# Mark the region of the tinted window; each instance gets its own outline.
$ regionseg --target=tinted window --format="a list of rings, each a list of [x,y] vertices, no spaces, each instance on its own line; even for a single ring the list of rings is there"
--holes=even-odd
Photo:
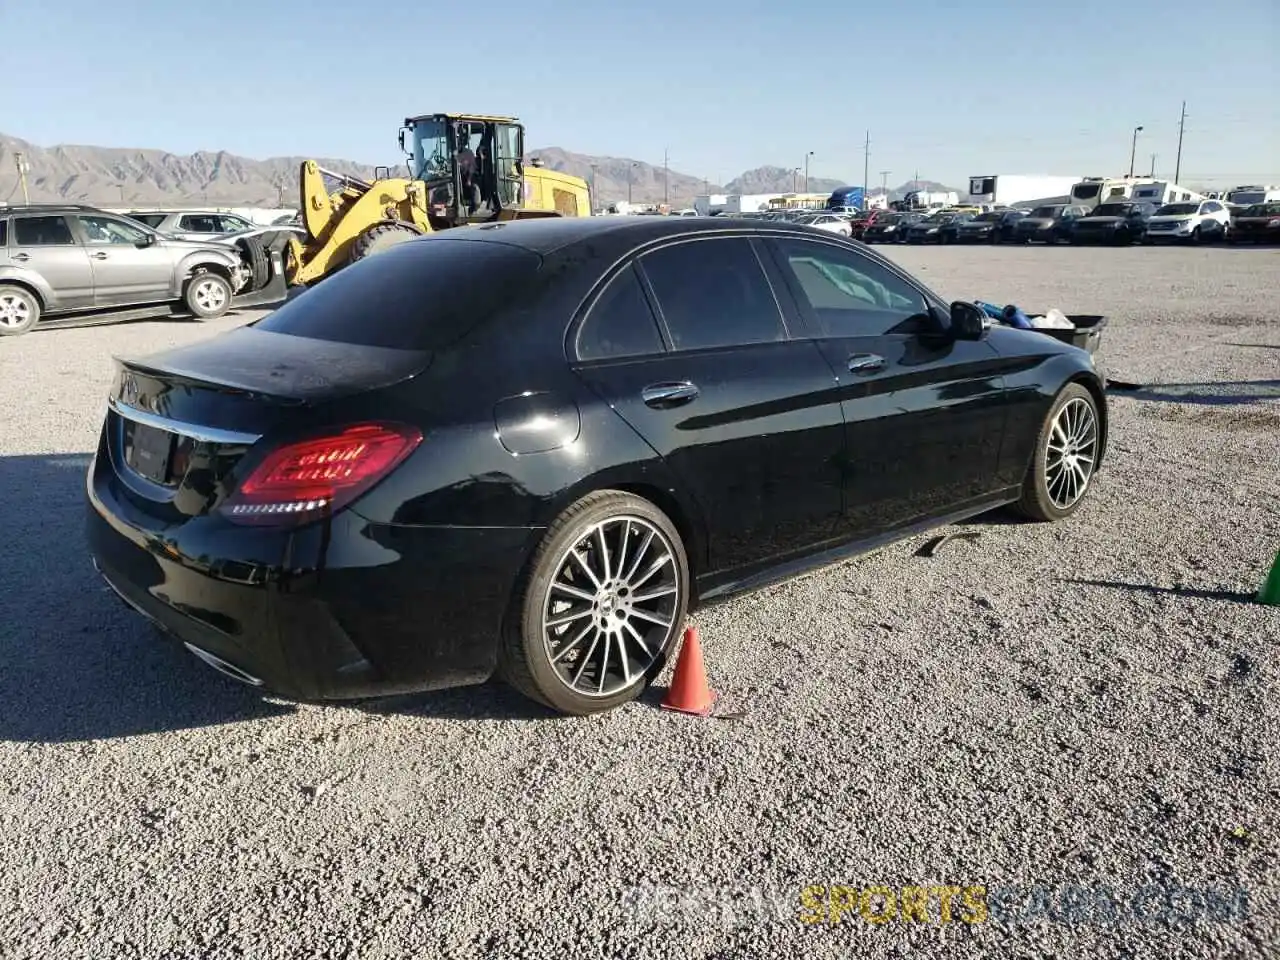
[[[504,244],[431,237],[404,243],[342,269],[258,322],[258,329],[330,341],[403,349],[437,349],[450,345],[505,306],[518,302],[538,273],[542,258],[528,250]]]
[[[165,214],[129,214],[130,218],[145,224],[153,228],[157,228],[165,218]]]
[[[218,220],[214,215],[187,215],[180,218],[179,227],[182,231],[215,233],[220,232]]]
[[[222,215],[217,218],[221,232],[234,232],[253,228],[253,224],[238,217],[225,215]]]
[[[790,269],[800,293],[809,306],[823,336],[834,337],[879,335],[889,332],[908,318],[924,312],[928,308],[924,298],[915,288],[879,263],[854,251],[813,241],[787,239],[776,241],[777,249]]]
[[[661,353],[664,349],[657,323],[634,270],[630,266],[614,278],[595,302],[578,336],[577,351],[580,358],[585,360]]]
[[[683,243],[661,249],[643,257],[641,262],[651,284],[671,336],[674,349],[683,350],[785,340],[786,334],[772,289],[748,240],[741,238],[718,238]]]
[[[7,241],[7,221],[3,220],[0,220],[0,247],[5,246]]]
[[[15,244],[21,246],[52,245],[71,245],[75,243],[65,216],[45,216],[43,217],[21,217],[13,219]]]

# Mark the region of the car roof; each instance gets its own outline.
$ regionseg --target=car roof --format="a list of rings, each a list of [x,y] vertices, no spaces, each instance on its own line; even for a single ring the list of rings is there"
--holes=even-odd
[[[498,222],[447,231],[439,236],[468,241],[499,242],[522,247],[536,253],[544,255],[580,242],[607,237],[614,240],[626,239],[638,246],[650,241],[672,236],[689,236],[713,234],[736,230],[758,233],[792,233],[809,236],[814,234],[803,226],[781,220],[761,220],[722,215],[715,217],[635,217],[623,215],[603,217],[554,217]]]
[[[0,205],[0,215],[31,213],[51,213],[94,212],[106,212],[100,208],[88,205],[78,204],[54,204],[38,204]]]

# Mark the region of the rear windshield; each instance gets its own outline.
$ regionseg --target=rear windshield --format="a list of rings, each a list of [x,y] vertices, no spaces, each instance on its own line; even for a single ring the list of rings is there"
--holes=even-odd
[[[1104,217],[1109,216],[1126,216],[1132,208],[1130,204],[1112,203],[1104,203],[1095,208],[1093,212],[1094,216]]]
[[[1064,208],[1052,206],[1044,206],[1035,208],[1029,215],[1034,218],[1051,219],[1058,217]]]
[[[1164,216],[1173,215],[1185,215],[1196,214],[1199,210],[1199,203],[1176,203],[1174,204],[1168,204],[1162,207],[1157,211],[1158,215]]]
[[[541,266],[541,257],[523,248],[495,242],[480,242],[433,237],[409,241],[343,269],[255,324],[259,329],[322,340],[393,349],[436,350],[452,344],[530,287]]]

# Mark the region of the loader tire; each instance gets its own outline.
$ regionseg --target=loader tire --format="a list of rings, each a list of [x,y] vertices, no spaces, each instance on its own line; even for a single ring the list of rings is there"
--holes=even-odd
[[[249,283],[249,291],[257,291],[266,285],[270,278],[269,261],[262,241],[256,237],[245,237],[236,242],[245,256],[251,270],[251,279]]]
[[[422,236],[416,229],[406,224],[384,223],[372,226],[356,237],[352,244],[349,256],[349,262],[354,263],[367,257],[384,251],[396,245]]]

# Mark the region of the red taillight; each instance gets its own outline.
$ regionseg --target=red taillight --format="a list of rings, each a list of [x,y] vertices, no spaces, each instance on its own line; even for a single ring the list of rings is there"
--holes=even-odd
[[[302,522],[341,509],[384,477],[415,449],[422,439],[421,431],[411,426],[386,424],[359,424],[343,428],[339,432],[290,444],[269,453],[220,507],[221,513],[233,522],[248,523]]]

